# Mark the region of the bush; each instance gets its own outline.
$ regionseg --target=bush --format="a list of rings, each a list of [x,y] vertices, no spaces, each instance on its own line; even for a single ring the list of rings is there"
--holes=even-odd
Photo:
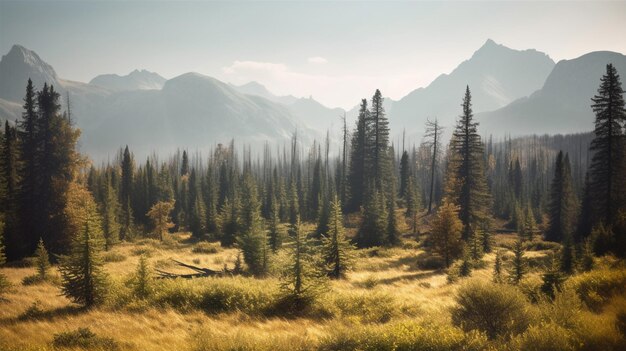
[[[272,304],[277,294],[276,284],[258,284],[258,281],[249,278],[235,277],[233,278],[206,278],[190,280],[175,279],[158,281],[154,289],[153,302],[159,306],[176,308],[181,310],[198,309],[212,314],[216,313],[240,311],[249,314],[255,314],[274,313]]]
[[[623,292],[626,285],[626,270],[622,269],[600,269],[584,273],[574,277],[568,281],[573,287],[583,302],[592,310],[598,312],[612,296]]]
[[[8,280],[4,274],[0,273],[0,296],[1,296],[6,293],[11,289],[12,285]]]
[[[104,262],[110,263],[113,262],[122,262],[126,260],[127,258],[126,256],[120,253],[114,252],[107,252],[103,254],[103,258]]]
[[[571,350],[575,349],[575,344],[572,333],[568,330],[554,323],[547,323],[549,324],[544,324],[532,326],[523,334],[516,338],[513,343],[516,349],[527,351],[554,351]]]
[[[422,270],[439,270],[445,268],[445,262],[443,258],[439,256],[426,254],[427,253],[423,253],[417,256],[417,267]]]
[[[465,333],[460,329],[448,326],[428,325],[422,325],[415,322],[403,322],[383,325],[374,325],[357,328],[344,328],[333,330],[330,336],[322,339],[318,349],[322,351],[348,350],[359,351],[400,351],[429,350],[433,351],[442,350],[481,350],[485,348],[486,338],[478,332]]]
[[[154,250],[148,247],[138,247],[131,250],[131,254],[134,256],[140,256],[144,255],[148,257],[151,257]]]
[[[23,278],[22,280],[22,284],[26,286],[35,285],[41,283],[45,281],[42,277],[37,274],[33,274],[35,275],[30,275]]]
[[[476,280],[472,280],[459,288],[456,297],[457,306],[452,309],[452,317],[454,324],[467,331],[478,330],[486,333],[488,337],[492,339],[506,334],[519,334],[527,328],[530,322],[529,306],[523,294],[512,286],[490,283]]]
[[[76,330],[60,333],[54,335],[53,346],[59,348],[80,348],[89,349],[112,350],[118,350],[120,348],[117,342],[111,338],[100,337],[95,334],[88,328],[80,328]]]
[[[30,305],[18,318],[21,320],[35,319],[41,316],[45,313],[41,306],[41,301],[37,300]]]
[[[203,241],[202,241],[192,248],[192,252],[194,253],[203,254],[215,254],[221,251],[221,248],[219,244],[215,243],[210,243]]]
[[[385,323],[389,321],[395,316],[400,314],[400,307],[391,295],[380,293],[350,293],[337,295],[333,298],[332,305],[337,309],[336,314],[339,316],[357,320],[362,323]]]

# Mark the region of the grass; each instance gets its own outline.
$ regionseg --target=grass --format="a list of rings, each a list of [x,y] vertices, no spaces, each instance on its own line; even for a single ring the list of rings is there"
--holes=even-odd
[[[429,255],[411,238],[406,238],[402,246],[394,248],[376,248],[359,251],[356,267],[344,280],[330,281],[327,293],[319,297],[313,309],[298,317],[281,315],[276,304],[280,295],[277,277],[258,279],[247,277],[203,278],[188,280],[155,280],[153,294],[138,302],[127,282],[136,269],[140,254],[150,254],[149,262],[155,268],[174,273],[190,273],[172,262],[176,260],[218,270],[233,266],[238,250],[230,248],[217,248],[216,244],[191,241],[188,234],[174,234],[164,244],[150,238],[119,244],[108,252],[105,267],[112,279],[111,293],[105,306],[87,310],[73,304],[59,294],[58,282],[51,280],[29,285],[20,284],[24,279],[35,274],[35,268],[24,264],[0,268],[0,272],[11,286],[0,298],[0,350],[50,350],[68,348],[143,350],[404,350],[424,349],[428,350],[523,349],[548,350],[550,345],[540,342],[553,338],[558,348],[613,350],[623,346],[626,323],[625,270],[616,259],[598,260],[598,269],[574,276],[566,282],[566,289],[550,301],[543,299],[536,290],[542,264],[552,250],[549,244],[538,243],[524,256],[533,261],[527,278],[519,288],[504,286],[526,313],[527,322],[514,333],[503,332],[491,337],[483,330],[453,317],[462,288],[472,283],[490,287],[495,254],[486,254],[482,263],[473,270],[471,278],[461,278],[457,283],[449,284],[439,258]],[[496,247],[503,249],[512,235],[496,235]],[[55,266],[49,274],[55,277],[58,273]]]

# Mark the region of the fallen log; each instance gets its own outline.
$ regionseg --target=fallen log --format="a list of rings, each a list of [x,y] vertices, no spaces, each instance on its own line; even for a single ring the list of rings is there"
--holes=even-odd
[[[188,264],[172,259],[170,259],[174,262],[179,266],[195,271],[197,273],[185,274],[180,274],[167,272],[162,270],[156,269],[155,270],[158,274],[157,278],[162,279],[167,279],[178,278],[189,279],[203,277],[216,277],[231,276],[237,274],[234,270],[227,269],[226,267],[222,270],[218,271],[207,268],[200,267]]]

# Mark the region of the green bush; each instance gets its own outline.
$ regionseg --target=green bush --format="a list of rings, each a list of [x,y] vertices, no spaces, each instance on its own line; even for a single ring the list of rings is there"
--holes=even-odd
[[[592,310],[598,312],[606,303],[611,297],[617,294],[623,293],[626,286],[626,270],[622,269],[598,269],[575,276],[568,281],[578,294],[582,301]]]
[[[192,249],[193,254],[194,253],[203,254],[215,254],[221,251],[221,246],[217,243],[211,243],[204,241],[197,243]]]
[[[37,300],[30,305],[19,317],[20,320],[24,320],[33,319],[37,318],[41,316],[45,313],[41,306],[41,301]]]
[[[491,339],[505,335],[522,333],[528,326],[531,319],[528,303],[522,293],[514,287],[506,285],[497,284],[476,280],[472,280],[459,288],[455,299],[458,305],[452,309],[452,317],[454,324],[467,331],[476,330],[483,332]]]
[[[53,346],[56,348],[81,348],[86,349],[111,350],[116,350],[121,349],[119,345],[113,338],[100,337],[95,334],[88,328],[80,328],[76,330],[60,333],[54,335]]]
[[[8,280],[4,274],[0,273],[0,296],[1,296],[6,293],[11,289],[12,285]]]
[[[530,241],[524,243],[524,250],[529,251],[539,251],[550,250],[556,252],[561,249],[561,244],[555,242],[543,241]]]
[[[486,339],[482,334],[475,332],[465,333],[460,329],[448,326],[430,325],[422,325],[415,322],[404,322],[399,323],[380,325],[370,325],[357,328],[342,328],[333,330],[330,336],[322,339],[318,349],[322,351],[341,351],[345,350],[362,351],[402,351],[429,350],[433,351],[442,350],[481,350],[485,348]]]

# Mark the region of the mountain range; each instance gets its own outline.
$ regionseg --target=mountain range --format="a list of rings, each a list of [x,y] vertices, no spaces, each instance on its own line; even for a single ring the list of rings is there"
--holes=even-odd
[[[331,129],[331,136],[340,134],[341,116],[346,115],[352,128],[359,106],[348,111],[338,108],[329,108],[311,98],[275,95],[257,81],[238,86],[196,73],[187,73],[168,80],[153,72],[136,70],[124,76],[113,74],[99,75],[86,84],[59,78],[53,68],[32,51],[15,44],[0,62],[0,119],[16,120],[21,114],[21,103],[28,77],[38,89],[46,82],[55,86],[65,99],[70,97],[73,120],[82,131],[81,150],[98,160],[113,154],[126,143],[138,154],[145,155],[151,152],[167,152],[179,147],[202,150],[234,138],[241,142],[260,145],[266,141],[279,145],[285,143],[296,129],[302,142],[323,138],[326,130]],[[593,52],[574,59],[555,63],[547,54],[534,50],[514,50],[488,40],[473,55],[448,74],[442,74],[426,87],[416,89],[397,101],[386,99],[384,105],[389,117],[393,135],[399,135],[405,128],[408,135],[418,139],[427,118],[437,118],[445,127],[452,127],[460,111],[460,106],[466,85],[470,86],[474,111],[480,124],[479,133],[512,134],[583,132],[593,129],[593,115],[590,108],[590,99],[596,91],[607,63],[613,63],[619,72],[626,72],[626,56],[612,52]]]

